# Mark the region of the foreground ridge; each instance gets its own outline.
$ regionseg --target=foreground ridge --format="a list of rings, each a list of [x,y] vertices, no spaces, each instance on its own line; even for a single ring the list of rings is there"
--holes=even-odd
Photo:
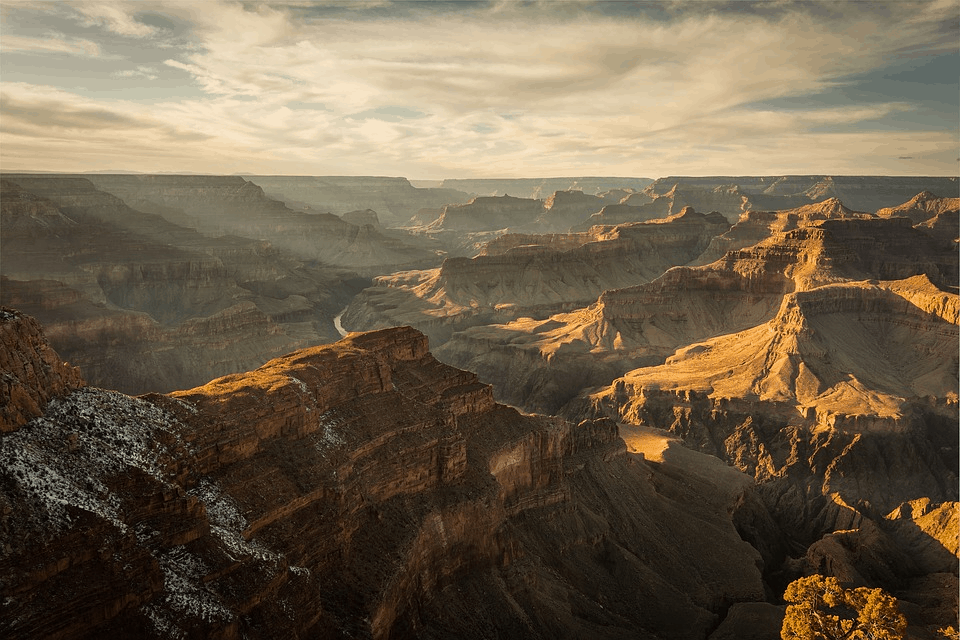
[[[680,480],[668,464],[628,453],[613,421],[603,419],[580,422],[526,415],[494,402],[488,385],[431,357],[425,336],[408,327],[351,335],[335,344],[298,351],[248,373],[228,376],[191,390],[135,398],[94,388],[52,387],[45,413],[0,437],[0,589],[4,610],[0,632],[10,638],[151,637],[265,638],[270,637],[545,637],[563,630],[600,638],[704,638],[730,604],[763,600],[758,553],[738,537],[730,515],[736,504],[751,503],[748,477],[726,467]],[[3,311],[4,331],[16,333],[29,324],[17,312]],[[22,402],[19,395],[0,398],[8,409]]]

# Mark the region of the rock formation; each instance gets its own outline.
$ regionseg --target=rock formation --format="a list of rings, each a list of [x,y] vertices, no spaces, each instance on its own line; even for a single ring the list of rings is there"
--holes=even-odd
[[[958,193],[959,182],[956,177],[874,176],[746,176],[676,177],[672,176],[658,179],[648,187],[647,192],[653,194],[664,194],[675,188],[692,188],[709,191],[734,185],[751,201],[742,209],[772,210],[797,207],[822,201],[833,197],[843,201],[849,207],[858,211],[875,212],[880,208],[897,206],[922,191],[928,191],[945,196],[952,196]]]
[[[908,201],[895,207],[883,208],[876,212],[879,217],[905,217],[910,218],[914,225],[924,223],[941,214],[951,214],[955,217],[960,217],[960,197],[941,198],[927,191],[922,191]]]
[[[836,198],[831,198],[820,202],[791,209],[770,211],[750,210],[741,214],[736,224],[728,231],[716,237],[708,248],[696,262],[700,264],[708,264],[722,257],[729,251],[749,247],[778,233],[783,233],[800,227],[809,226],[820,220],[860,218],[870,218],[871,214],[852,211]]]
[[[378,212],[387,226],[397,226],[405,223],[422,208],[439,208],[447,204],[465,203],[471,195],[455,188],[415,188],[406,178],[357,176],[244,176],[249,181],[262,187],[271,198],[287,203],[291,208],[298,209],[308,208],[313,211],[341,214],[355,210],[371,209]]]
[[[341,217],[344,221],[359,227],[366,225],[370,225],[376,228],[380,226],[380,222],[376,212],[370,209],[352,211],[342,214]]]
[[[365,281],[350,272],[298,260],[263,242],[232,237],[208,238],[156,215],[139,212],[82,179],[63,180],[66,184],[46,185],[61,180],[48,177],[35,180],[58,193],[57,200],[41,197],[6,179],[0,185],[0,275],[0,300],[6,305],[15,305],[40,319],[61,356],[82,367],[91,383],[128,392],[165,391],[201,383],[213,377],[254,367],[273,357],[306,345],[332,341],[339,336],[331,320]]]
[[[442,182],[442,187],[466,192],[480,196],[496,196],[509,195],[520,198],[537,199],[545,199],[557,191],[577,190],[589,195],[596,195],[617,189],[632,189],[638,191],[644,189],[654,181],[649,178],[623,177],[570,177],[566,178],[487,179],[447,179]]]
[[[497,197],[475,197],[465,204],[449,205],[444,206],[438,219],[429,225],[429,229],[435,231],[476,232],[499,230],[518,227],[522,228],[530,225],[544,212],[544,203],[540,200],[521,198],[506,195]]]
[[[820,221],[770,238],[749,249],[733,251],[711,265],[674,267],[652,282],[631,287],[607,290],[589,307],[543,319],[523,318],[511,322],[464,329],[435,351],[445,362],[477,372],[483,379],[494,383],[498,399],[532,410],[554,413],[586,387],[606,384],[635,367],[660,364],[677,349],[714,336],[738,332],[769,321],[778,312],[784,295],[830,283],[869,279],[902,279],[921,274],[945,288],[958,279],[956,251],[915,228],[905,219],[856,218]]]
[[[777,532],[765,534],[749,523],[740,532],[763,550],[763,539],[780,541],[786,547],[766,549],[765,562],[773,582],[812,572],[831,574],[848,583],[881,586],[914,605],[916,622],[946,625],[941,604],[956,596],[957,555],[951,533],[957,526],[957,381],[960,304],[956,294],[941,291],[922,275],[908,280],[833,284],[786,295],[778,315],[766,324],[680,349],[661,366],[636,369],[588,398],[593,410],[571,408],[571,414],[611,415],[630,423],[668,429],[696,449],[713,454],[756,478],[759,494],[777,523]],[[909,505],[921,500],[926,505],[913,511]]]
[[[4,174],[6,178],[18,184],[27,191],[51,200],[59,206],[105,207],[104,192],[111,194],[133,209],[158,215],[182,227],[192,228],[209,235],[236,235],[270,242],[302,259],[317,260],[368,275],[386,273],[396,269],[432,266],[439,261],[432,245],[423,247],[423,239],[414,238],[400,232],[389,233],[373,228],[354,225],[328,212],[307,213],[289,209],[281,202],[267,197],[261,187],[238,176],[96,174],[76,176]],[[98,196],[91,193],[90,185],[95,186]]]
[[[520,317],[546,318],[550,314],[583,306],[594,300],[605,290],[650,281],[672,266],[689,262],[702,252],[713,236],[727,228],[726,220],[718,214],[702,215],[688,208],[677,215],[655,222],[607,227],[598,226],[585,233],[544,235],[508,234],[489,242],[484,252],[473,258],[448,258],[438,270],[404,273],[377,279],[377,285],[362,292],[349,306],[343,317],[344,326],[353,330],[364,330],[388,326],[411,325],[425,332],[438,345],[447,340],[454,331],[473,325],[503,322]]]
[[[46,341],[39,323],[34,319],[12,309],[0,308],[0,398],[0,433],[15,431],[29,421],[42,415],[49,401],[85,385],[78,369],[63,362]]]
[[[494,403],[489,389],[467,373],[442,365],[429,355],[425,337],[409,328],[354,335],[334,345],[295,352],[249,373],[229,376],[188,391],[134,398],[97,389],[59,389],[41,416],[0,437],[0,631],[6,638],[169,637],[248,638],[303,637],[497,637],[540,638],[564,633],[594,638],[704,638],[733,604],[763,599],[758,553],[738,537],[729,511],[750,498],[749,478],[723,465],[703,464],[695,453],[652,441],[628,453],[612,420],[575,423],[523,414]],[[23,348],[44,347],[24,337]],[[4,322],[20,316],[4,310]],[[44,356],[23,354],[21,362]]]

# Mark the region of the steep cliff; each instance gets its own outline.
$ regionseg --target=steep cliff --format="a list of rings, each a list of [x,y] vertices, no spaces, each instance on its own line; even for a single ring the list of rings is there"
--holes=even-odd
[[[81,389],[52,400],[43,416],[0,438],[0,587],[4,610],[0,628],[6,638],[185,637],[547,638],[561,633],[598,638],[704,638],[732,603],[763,599],[757,552],[738,537],[729,512],[747,493],[750,479],[726,467],[683,478],[692,460],[661,456],[656,462],[626,451],[611,420],[572,422],[525,415],[494,403],[489,390],[471,374],[442,365],[430,356],[424,336],[408,328],[353,335],[335,345],[296,352],[247,374],[230,376],[189,391],[133,398],[96,389]]]
[[[303,259],[316,260],[366,273],[384,273],[395,269],[428,266],[439,261],[429,247],[414,246],[418,240],[401,233],[388,233],[351,224],[323,210],[313,213],[292,210],[279,201],[267,197],[260,186],[237,176],[94,174],[82,176],[28,175],[4,174],[28,191],[52,200],[60,206],[97,206],[97,214],[101,215],[103,192],[111,194],[133,209],[158,215],[179,226],[196,229],[208,235],[238,235],[249,238],[269,241]],[[90,185],[94,185],[101,195],[92,201]],[[344,211],[362,208],[353,205]]]
[[[753,210],[745,211],[731,229],[715,238],[708,249],[697,260],[697,264],[708,264],[724,256],[727,252],[752,246],[778,233],[783,233],[800,227],[809,226],[820,220],[860,218],[869,218],[869,214],[852,211],[846,207],[838,199],[828,199],[819,203],[806,205],[792,209],[768,211]]]
[[[86,180],[46,178],[38,181],[43,188],[60,194],[54,199],[41,197],[6,179],[0,186],[0,302],[24,309],[46,325],[51,340],[62,356],[83,367],[90,383],[127,392],[166,391],[200,383],[218,375],[249,369],[292,349],[337,339],[333,318],[365,281],[353,273],[299,260],[263,242],[233,237],[206,238],[193,230],[170,223],[162,217],[131,209],[116,197],[96,189]]]
[[[770,238],[751,248],[733,251],[711,265],[674,267],[650,283],[606,291],[589,307],[539,320],[529,318],[462,330],[435,351],[445,362],[477,372],[482,379],[494,382],[498,399],[532,410],[554,412],[586,387],[606,384],[635,367],[660,364],[677,349],[719,335],[735,333],[769,321],[777,314],[785,295],[831,283],[870,279],[902,279],[921,274],[945,288],[957,279],[957,252],[910,225],[907,219],[866,219],[824,220]]]
[[[664,194],[676,187],[689,187],[704,190],[711,190],[735,184],[750,199],[756,200],[745,209],[769,210],[796,207],[837,197],[854,210],[872,212],[885,207],[893,207],[908,200],[921,191],[929,191],[945,197],[954,196],[958,191],[958,181],[956,177],[880,176],[835,176],[812,175],[808,176],[712,176],[698,177],[676,176],[658,178],[646,191],[655,194]]]
[[[705,248],[712,237],[727,228],[726,220],[718,214],[702,215],[688,208],[676,215],[656,222],[594,228],[582,234],[557,234],[542,236],[527,234],[508,234],[490,242],[485,252],[473,258],[448,258],[438,271],[410,272],[378,279],[377,286],[365,290],[351,303],[343,317],[344,326],[350,329],[363,330],[387,326],[412,325],[428,334],[436,345],[446,341],[454,331],[473,325],[501,322],[524,316],[543,318],[557,312],[577,308],[595,300],[602,291],[653,280],[671,266],[690,262]]]
[[[909,603],[918,624],[949,624],[944,603],[956,602],[957,552],[949,533],[957,528],[957,380],[960,301],[955,294],[943,292],[922,275],[905,281],[865,282],[827,285],[786,295],[777,316],[766,324],[681,348],[662,365],[637,369],[568,407],[568,415],[609,415],[629,423],[668,430],[681,437],[688,446],[717,456],[756,478],[759,495],[773,517],[777,527],[760,526],[744,511],[741,533],[763,551],[771,582],[780,585],[802,573],[822,572],[852,583],[882,586]],[[912,511],[907,505],[923,500],[926,506]]]
[[[509,195],[520,198],[545,199],[557,191],[577,190],[589,195],[596,195],[616,189],[632,189],[638,191],[644,189],[654,181],[649,178],[625,177],[561,177],[557,178],[485,179],[445,179],[442,183],[441,187],[456,189],[480,196],[496,196]]]
[[[387,226],[397,226],[405,223],[422,208],[439,208],[447,204],[465,203],[471,195],[453,188],[415,188],[407,179],[397,177],[347,176],[245,176],[247,180],[262,187],[272,198],[285,202],[292,208],[308,207],[316,212],[325,212],[341,214],[355,210],[372,209],[382,216]]]
[[[540,200],[513,197],[506,195],[497,197],[475,197],[465,204],[445,205],[438,219],[428,226],[431,231],[446,231],[467,232],[492,231],[514,227],[524,227],[532,224],[544,211],[544,203]]]
[[[0,433],[15,431],[32,419],[41,416],[50,400],[85,385],[78,369],[62,361],[57,353],[49,347],[38,321],[15,310],[3,306],[0,310],[0,398]]]

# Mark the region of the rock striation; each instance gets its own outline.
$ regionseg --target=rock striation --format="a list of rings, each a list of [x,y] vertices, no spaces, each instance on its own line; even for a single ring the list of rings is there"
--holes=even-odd
[[[6,179],[0,183],[0,302],[20,308],[44,322],[50,339],[63,357],[81,366],[90,383],[127,392],[166,391],[197,384],[216,376],[258,366],[270,358],[306,345],[332,341],[339,337],[332,319],[365,281],[352,272],[299,260],[261,241],[230,237],[209,238],[158,216],[131,209],[116,197],[94,188],[88,180],[37,178],[41,192],[57,192],[55,199],[39,196]]]
[[[15,431],[32,419],[41,416],[50,400],[84,386],[84,382],[78,369],[63,362],[48,344],[37,321],[13,309],[2,307],[0,311],[0,398],[0,433]]]
[[[908,280],[833,284],[786,295],[777,316],[767,324],[681,348],[661,366],[636,369],[594,394],[570,415],[610,415],[629,423],[664,429],[683,438],[687,445],[716,456],[755,477],[759,496],[776,524],[773,530],[745,516],[740,532],[764,553],[770,583],[782,585],[796,576],[816,572],[854,584],[881,586],[907,602],[916,623],[948,625],[943,604],[956,599],[957,554],[949,532],[957,527],[957,346],[960,303],[956,295],[938,289],[923,275]],[[923,503],[915,513],[909,505]]]
[[[422,208],[439,208],[447,204],[465,203],[471,195],[455,188],[416,188],[407,179],[398,177],[347,176],[244,176],[249,181],[262,187],[271,198],[284,202],[293,209],[304,209],[341,215],[354,210],[372,209],[382,216],[387,226],[397,226],[405,223]]]
[[[294,211],[280,201],[267,197],[261,187],[238,176],[99,174],[76,176],[3,174],[28,191],[49,199],[61,206],[103,206],[103,192],[111,194],[133,209],[158,215],[177,225],[215,236],[232,235],[267,241],[302,259],[317,260],[367,274],[388,272],[395,269],[429,266],[439,262],[432,247],[420,246],[424,242],[400,232],[391,232],[352,224],[331,213]],[[90,185],[100,194],[94,197]],[[360,208],[353,206],[344,212]]]
[[[688,208],[675,216],[648,223],[592,228],[589,232],[577,234],[507,234],[488,243],[483,253],[473,258],[448,258],[438,270],[404,273],[378,279],[376,286],[367,289],[355,298],[343,316],[344,326],[358,331],[388,326],[411,325],[427,333],[436,345],[443,343],[456,331],[472,325],[502,322],[525,316],[543,319],[556,312],[575,309],[591,302],[604,290],[650,281],[672,266],[689,262],[704,250],[712,237],[727,228],[726,220],[718,214],[703,215]]]
[[[664,194],[677,187],[710,191],[735,185],[749,200],[742,209],[773,210],[798,207],[803,205],[816,203],[831,198],[837,198],[856,211],[876,212],[880,208],[897,206],[923,190],[947,196],[957,195],[960,185],[955,177],[881,176],[714,176],[698,177],[676,176],[659,178],[647,188],[648,193]]]
[[[43,416],[0,438],[0,594],[5,608],[0,627],[7,638],[168,637],[249,638],[300,637],[500,637],[539,638],[564,632],[596,638],[704,638],[731,605],[763,598],[757,552],[739,538],[729,512],[748,495],[749,478],[726,467],[682,477],[681,469],[701,467],[688,456],[661,455],[655,463],[626,450],[614,422],[603,419],[575,424],[554,418],[524,415],[494,402],[489,389],[471,374],[442,365],[429,355],[425,336],[408,328],[353,335],[336,344],[296,352],[248,373],[229,376],[188,391],[134,398],[89,387],[52,398]]]
[[[634,368],[661,364],[677,350],[715,336],[735,333],[766,323],[778,313],[785,295],[829,284],[873,279],[902,280],[920,274],[943,289],[958,279],[956,251],[910,225],[908,219],[863,218],[824,220],[774,236],[750,248],[730,252],[711,265],[674,267],[652,282],[603,292],[591,306],[538,320],[529,318],[463,330],[437,349],[437,355],[446,362],[477,372],[482,379],[494,382],[498,399],[526,409],[554,413],[586,387],[605,385]]]
[[[589,195],[597,195],[619,189],[643,190],[654,181],[649,178],[623,177],[562,177],[558,178],[495,179],[445,179],[440,186],[467,192],[479,196],[498,196],[509,195],[520,198],[537,199],[546,199],[549,195],[558,191],[580,191]]]

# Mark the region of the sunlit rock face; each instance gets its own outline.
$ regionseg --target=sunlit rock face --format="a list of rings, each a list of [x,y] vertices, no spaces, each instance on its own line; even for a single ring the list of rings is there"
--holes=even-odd
[[[35,319],[9,308],[0,308],[0,376],[0,432],[10,432],[15,431],[32,419],[41,416],[50,401],[85,385],[78,369],[62,361],[57,353],[50,348],[39,324]]]
[[[409,328],[353,335],[334,345],[299,351],[245,374],[232,375],[188,391],[135,398],[94,388],[46,387],[46,411],[0,439],[0,592],[6,612],[1,622],[4,637],[272,638],[277,637],[543,637],[561,632],[599,638],[704,638],[731,604],[763,600],[758,553],[738,536],[730,512],[741,503],[754,504],[749,477],[655,436],[626,449],[614,422],[603,419],[574,423],[519,413],[496,402],[474,375],[438,363],[428,352],[425,336]],[[23,332],[20,361],[36,361],[44,350],[20,315],[3,311],[3,335]],[[44,380],[21,377],[24,384],[45,385]]]
[[[960,197],[940,197],[925,190],[898,206],[879,209],[876,214],[881,217],[907,217],[916,225],[928,222],[935,217],[950,215],[956,218],[960,216]]]
[[[377,285],[364,291],[351,303],[343,317],[344,327],[353,330],[364,330],[388,326],[411,325],[427,333],[436,345],[444,342],[456,331],[472,325],[498,323],[525,316],[543,319],[556,312],[575,309],[591,302],[604,290],[650,281],[674,265],[687,263],[701,253],[715,235],[728,228],[727,220],[718,214],[702,215],[688,208],[678,214],[656,222],[605,227],[599,226],[580,234],[507,234],[488,243],[482,254],[472,258],[448,258],[438,270],[404,273],[377,279]]]
[[[83,179],[47,177],[34,179],[39,191],[55,194],[44,198],[4,178],[0,195],[0,302],[25,310],[45,324],[50,339],[64,358],[82,367],[90,383],[133,393],[171,390],[202,383],[212,377],[256,367],[273,357],[307,345],[332,341],[340,337],[331,320],[365,281],[354,273],[300,260],[262,241],[231,237],[208,238],[156,215],[137,211]]]
[[[626,422],[668,430],[699,450],[717,456],[756,478],[759,495],[777,523],[774,531],[765,533],[751,524],[740,529],[764,554],[771,582],[781,583],[806,572],[828,573],[853,584],[872,584],[895,592],[915,610],[916,621],[935,624],[956,593],[957,553],[951,537],[957,526],[957,380],[960,303],[956,294],[940,290],[923,274],[906,280],[867,281],[827,284],[785,295],[778,314],[766,324],[681,347],[660,366],[637,369],[566,407],[569,417],[607,415]],[[924,502],[915,512],[905,505]]]
[[[542,319],[529,318],[463,330],[437,349],[438,358],[478,373],[482,379],[492,382],[500,400],[532,410],[555,412],[587,386],[605,385],[633,368],[660,364],[676,350],[712,337],[738,332],[766,323],[778,313],[785,295],[831,283],[869,279],[904,279],[919,274],[944,287],[957,279],[957,254],[949,245],[910,225],[909,220],[866,217],[814,220],[806,226],[779,233],[751,247],[730,252],[710,265],[674,267],[650,283],[604,291],[593,305]]]

